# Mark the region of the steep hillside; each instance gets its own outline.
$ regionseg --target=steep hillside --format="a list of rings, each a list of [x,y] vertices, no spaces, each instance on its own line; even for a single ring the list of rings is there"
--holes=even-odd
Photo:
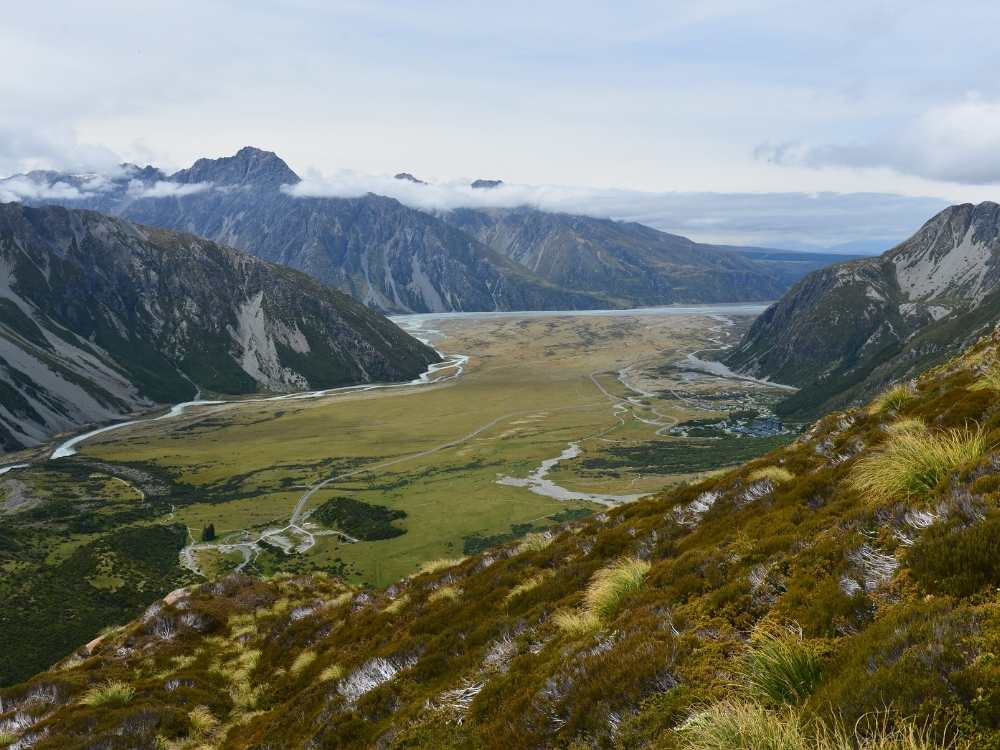
[[[193,397],[198,388],[224,394],[325,388],[350,383],[413,378],[438,356],[381,316],[302,274],[193,236],[140,226],[92,212],[0,203],[0,445],[6,450],[39,443],[53,433],[118,417],[137,409]]]
[[[444,560],[388,590],[354,590],[324,575],[257,580],[237,575],[175,591],[134,622],[106,634],[47,672],[0,693],[0,733],[17,748],[460,748],[729,748],[918,750],[935,747],[996,747],[1000,739],[1000,672],[995,655],[1000,641],[1000,485],[996,450],[1000,440],[1000,334],[906,386],[892,390],[863,410],[829,415],[790,446],[712,478],[463,560]]]
[[[808,272],[831,263],[829,256],[810,257],[806,254],[756,251],[760,257],[740,252],[754,249],[700,244],[680,236],[665,233],[637,223],[550,212],[525,207],[513,209],[458,209],[440,214],[447,221],[554,284],[627,298],[634,306],[676,303],[772,300]]]
[[[989,203],[956,205],[931,218],[913,237],[879,257],[841,264],[808,275],[756,321],[741,344],[725,361],[731,368],[801,387],[781,408],[787,415],[811,417],[867,397],[889,383],[909,377],[961,350],[1000,319],[1000,255],[1000,205]]]

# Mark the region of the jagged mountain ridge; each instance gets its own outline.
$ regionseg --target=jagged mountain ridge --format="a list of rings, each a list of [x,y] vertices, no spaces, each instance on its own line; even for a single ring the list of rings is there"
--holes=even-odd
[[[951,206],[933,217],[909,239],[878,257],[841,264],[810,274],[756,320],[742,342],[725,360],[730,368],[800,387],[800,391],[781,406],[784,413],[808,418],[870,396],[888,383],[907,378],[961,350],[1000,319],[1000,207],[995,202]]]
[[[698,742],[697,728],[719,716],[731,739],[752,730],[756,748],[878,747],[964,750],[993,747],[999,739],[996,646],[1000,633],[1000,569],[995,562],[1000,515],[995,451],[1000,434],[1000,335],[994,334],[957,359],[922,376],[901,402],[827,416],[787,447],[711,478],[465,559],[445,561],[385,590],[351,588],[326,574],[281,576],[267,581],[236,574],[173,592],[133,622],[96,639],[46,672],[0,693],[0,728],[36,750],[144,747],[252,749],[267,748],[629,748],[640,749],[751,747],[745,743]],[[983,440],[962,460],[926,480],[918,492],[878,497],[859,488],[858,477],[904,436],[925,443],[969,435],[970,419],[981,425]],[[906,731],[907,719],[923,729],[922,742],[876,742],[870,737],[834,745],[794,739],[822,720],[864,732]],[[783,661],[755,685],[763,650],[777,641]],[[628,571],[616,598],[605,597],[609,571]]]
[[[439,357],[380,315],[303,274],[191,235],[138,225],[90,211],[48,206],[39,208],[0,203],[0,388],[4,396],[0,410],[0,443],[5,450],[37,444],[55,432],[116,418],[135,410],[191,398],[197,388],[227,394],[324,388],[358,382],[412,379]]]
[[[152,167],[124,166],[122,175],[72,201],[57,190],[40,191],[37,200],[90,207],[146,224],[195,233],[306,272],[375,308],[396,312],[467,310],[584,309],[659,304],[773,300],[802,274],[829,259],[813,257],[804,263],[772,258],[764,261],[737,252],[742,249],[698,244],[639,225],[524,209],[501,211],[465,210],[436,215],[405,206],[394,199],[371,194],[356,198],[294,197],[284,188],[301,180],[276,154],[247,146],[231,157],[199,160],[190,168],[168,175]],[[86,178],[36,172],[19,178],[78,187]],[[481,189],[491,189],[502,182],[481,180]]]

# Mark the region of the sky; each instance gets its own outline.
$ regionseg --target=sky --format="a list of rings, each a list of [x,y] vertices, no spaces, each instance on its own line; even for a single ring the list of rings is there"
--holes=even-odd
[[[797,246],[900,241],[947,203],[1000,199],[1000,46],[995,41],[1000,4],[842,0],[838,3],[725,0],[487,2],[338,0],[124,2],[49,0],[6,6],[0,36],[9,72],[0,79],[0,176],[41,168],[104,172],[125,161],[174,169],[253,145],[275,151],[305,178],[303,194],[339,194],[373,186],[396,191],[403,202],[447,204],[481,200],[463,187],[472,178],[502,178],[505,200],[533,200],[544,206],[643,221],[702,240]],[[435,184],[434,197],[399,186],[385,177],[404,170]]]

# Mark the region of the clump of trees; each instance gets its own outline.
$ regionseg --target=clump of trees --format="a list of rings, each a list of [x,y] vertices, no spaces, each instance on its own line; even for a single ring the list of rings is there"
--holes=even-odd
[[[216,531],[213,523],[209,523],[208,525],[203,528],[201,535],[201,540],[204,542],[208,542],[213,541],[216,537]]]

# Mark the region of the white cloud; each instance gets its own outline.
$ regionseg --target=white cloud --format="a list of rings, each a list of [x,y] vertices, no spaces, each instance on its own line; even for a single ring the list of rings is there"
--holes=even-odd
[[[756,154],[759,158],[778,164],[817,167],[842,166],[860,168],[888,168],[900,173],[935,180],[975,185],[1000,184],[1000,101],[985,99],[973,93],[958,101],[930,108],[886,134],[874,139],[848,144],[809,145],[800,143],[768,144],[758,147]]]
[[[155,198],[180,197],[200,193],[210,189],[214,186],[210,182],[190,183],[178,183],[169,181],[159,180],[151,184],[136,180],[131,180],[127,189],[128,195],[133,198]]]
[[[883,250],[915,231],[928,218],[947,204],[938,198],[918,198],[882,193],[759,193],[651,192],[552,185],[505,184],[493,189],[472,189],[466,181],[421,185],[387,176],[372,176],[342,171],[329,178],[315,175],[283,190],[294,196],[351,198],[371,193],[392,197],[413,208],[431,211],[447,211],[458,208],[509,208],[528,206],[546,211],[568,213],[640,222],[664,231],[679,233],[700,241],[785,247],[826,246],[858,240],[884,242]]]

